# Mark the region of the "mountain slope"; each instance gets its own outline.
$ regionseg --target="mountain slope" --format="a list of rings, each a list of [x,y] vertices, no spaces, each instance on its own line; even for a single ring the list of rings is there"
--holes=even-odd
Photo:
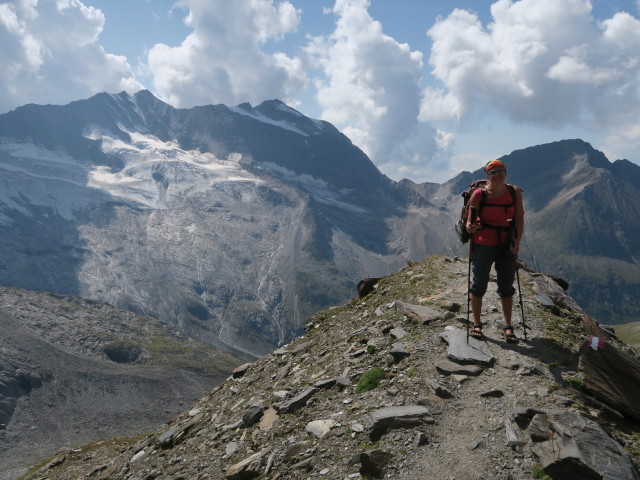
[[[640,184],[637,180],[640,167],[623,161],[611,163],[602,154],[583,141],[573,140],[520,150],[504,158],[510,165],[510,177],[518,180],[525,191],[527,214],[527,226],[525,258],[538,270],[556,274],[570,281],[572,296],[594,317],[605,323],[622,323],[633,320],[638,314],[635,299],[640,293]]]
[[[25,106],[0,116],[0,284],[92,298],[164,320],[194,337],[247,359],[256,358],[297,337],[310,314],[351,297],[360,278],[385,276],[406,263],[429,254],[468,254],[452,233],[461,203],[460,193],[483,172],[464,172],[443,185],[392,181],[380,173],[364,154],[330,124],[308,118],[275,99],[255,107],[214,105],[177,110],[144,91],[132,96],[103,94],[64,106]],[[561,275],[572,284],[572,294],[587,311],[606,324],[636,320],[640,309],[634,299],[640,294],[638,251],[640,167],[626,161],[610,162],[583,140],[568,140],[516,151],[504,157],[509,166],[509,180],[525,189],[527,230],[521,256],[537,269]]]
[[[328,123],[309,119],[278,101],[268,101],[255,108],[245,104],[231,109],[223,105],[175,109],[144,91],[132,96],[103,94],[62,107],[26,105],[0,117],[0,243],[5,254],[0,262],[3,285],[78,295],[103,301],[168,321],[194,337],[252,359],[299,335],[308,314],[349,297],[361,277],[385,274],[412,258],[444,249],[446,244],[428,223],[450,217],[381,174],[359,149]]]
[[[0,328],[3,333],[0,339],[0,478],[12,479],[36,457],[50,455],[62,447],[67,448],[110,436],[138,433],[154,428],[222,381],[239,362],[236,358],[193,340],[158,320],[137,315],[100,302],[83,300],[75,297],[0,287]]]
[[[467,261],[432,256],[381,279],[371,294],[312,316],[304,336],[244,368],[175,419],[143,439],[118,439],[88,446],[78,451],[63,451],[32,469],[25,479],[47,478],[53,480],[94,476],[101,479],[134,478],[271,478],[304,479],[317,477],[336,479],[364,477],[404,479],[429,478],[525,480],[544,471],[557,479],[597,478],[637,480],[640,449],[638,422],[621,415],[579,388],[578,360],[588,336],[597,333],[609,344],[624,348],[596,325],[550,277],[527,271],[520,271],[529,341],[514,345],[504,342],[494,288],[489,289],[483,311],[486,342],[470,341],[472,356],[486,351],[469,366],[469,353],[453,347],[455,338],[464,338],[465,312],[459,308],[466,301]],[[370,390],[358,390],[368,376]],[[522,324],[518,320],[515,331],[523,337]],[[566,434],[559,439],[552,429]],[[378,385],[371,379],[379,371]],[[571,446],[560,448],[571,437]]]

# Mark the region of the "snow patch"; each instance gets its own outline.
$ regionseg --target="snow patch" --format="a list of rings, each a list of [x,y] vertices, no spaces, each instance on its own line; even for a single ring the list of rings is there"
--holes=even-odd
[[[107,132],[94,129],[86,134],[87,138],[101,139],[103,152],[116,156],[124,163],[124,169],[115,172],[106,167],[101,166],[93,168],[88,177],[88,186],[106,191],[114,196],[132,200],[152,208],[165,208],[168,199],[190,193],[207,191],[214,184],[224,182],[239,182],[262,183],[257,178],[242,169],[239,164],[242,157],[239,153],[232,153],[224,160],[211,153],[195,151],[185,151],[174,141],[163,141],[152,135],[147,135],[136,132],[126,132],[132,141],[129,143]]]
[[[282,179],[296,184],[312,195],[315,200],[323,204],[333,206],[342,210],[349,211],[355,213],[365,213],[368,211],[360,207],[344,201],[339,198],[344,195],[349,191],[339,191],[331,187],[326,181],[307,174],[298,174],[284,167],[271,163],[261,163],[261,167],[273,175],[277,176]]]
[[[243,109],[239,107],[227,107],[232,111],[239,114],[253,118],[258,121],[276,126],[296,133],[306,137],[311,135],[301,130],[296,126],[283,120],[275,120],[257,112],[255,110],[249,111]],[[293,112],[302,118],[303,115],[283,105],[279,105],[278,109],[285,111],[289,113]],[[321,131],[323,127],[321,122],[312,120],[315,126]]]

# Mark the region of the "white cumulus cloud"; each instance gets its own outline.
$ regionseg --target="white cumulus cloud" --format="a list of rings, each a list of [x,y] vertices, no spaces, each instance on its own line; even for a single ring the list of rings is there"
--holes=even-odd
[[[147,68],[151,75],[156,93],[164,100],[178,108],[213,103],[222,103],[233,105],[244,102],[258,103],[268,99],[277,98],[294,105],[296,96],[304,87],[306,79],[300,60],[279,52],[271,54],[265,52],[264,46],[267,41],[276,41],[288,33],[294,32],[299,24],[299,13],[289,1],[283,1],[275,5],[273,0],[232,1],[224,0],[183,0],[178,4],[188,11],[184,23],[193,30],[179,46],[156,45],[149,50]]]
[[[637,126],[637,113],[640,109],[640,21],[627,12],[619,12],[610,18],[598,23],[593,17],[591,3],[587,0],[499,0],[490,7],[493,21],[484,26],[473,12],[458,9],[436,23],[428,32],[433,42],[429,64],[441,86],[426,89],[420,117],[426,120],[452,120],[463,123],[472,121],[489,112],[498,112],[516,123],[552,127],[575,125],[611,132],[611,139],[624,137],[627,143],[640,143]]]
[[[135,91],[143,88],[136,80],[125,57],[108,54],[97,42],[104,25],[104,17],[100,10],[86,6],[78,0],[24,0],[0,3],[0,56],[0,113],[27,103],[64,103],[89,96],[102,91]]]
[[[369,0],[337,0],[331,12],[337,17],[335,30],[328,36],[312,38],[306,50],[321,73],[313,79],[317,92],[316,98],[322,110],[322,117],[333,123],[363,149],[384,173],[395,179],[405,178],[424,179],[436,163],[443,161],[453,142],[446,133],[437,131],[419,118],[422,94],[421,87],[423,67],[422,53],[410,49],[409,45],[401,43],[383,33],[381,24],[368,14]]]

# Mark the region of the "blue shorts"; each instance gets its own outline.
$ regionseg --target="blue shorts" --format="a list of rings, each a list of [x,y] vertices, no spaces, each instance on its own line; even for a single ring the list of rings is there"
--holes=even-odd
[[[472,245],[471,258],[471,263],[473,275],[473,280],[470,287],[470,292],[478,297],[482,297],[486,292],[490,276],[491,266],[495,263],[498,287],[497,292],[500,297],[512,297],[515,293],[515,289],[513,285],[516,273],[516,262],[515,255],[508,249],[496,246],[489,246],[475,243]]]

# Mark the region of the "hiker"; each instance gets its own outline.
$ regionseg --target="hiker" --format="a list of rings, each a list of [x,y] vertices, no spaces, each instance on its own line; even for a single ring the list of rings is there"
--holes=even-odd
[[[517,255],[524,228],[524,214],[521,191],[518,187],[507,185],[506,180],[507,173],[505,164],[498,160],[492,160],[485,165],[485,171],[488,182],[484,188],[475,190],[469,200],[469,214],[466,221],[466,228],[471,238],[471,268],[473,272],[473,281],[469,289],[471,306],[473,317],[473,327],[470,333],[474,338],[482,338],[481,312],[483,296],[487,289],[491,267],[495,263],[498,287],[497,292],[500,297],[504,320],[503,331],[507,342],[516,343],[518,339],[511,324],[513,297],[515,290],[513,285],[516,275]]]

